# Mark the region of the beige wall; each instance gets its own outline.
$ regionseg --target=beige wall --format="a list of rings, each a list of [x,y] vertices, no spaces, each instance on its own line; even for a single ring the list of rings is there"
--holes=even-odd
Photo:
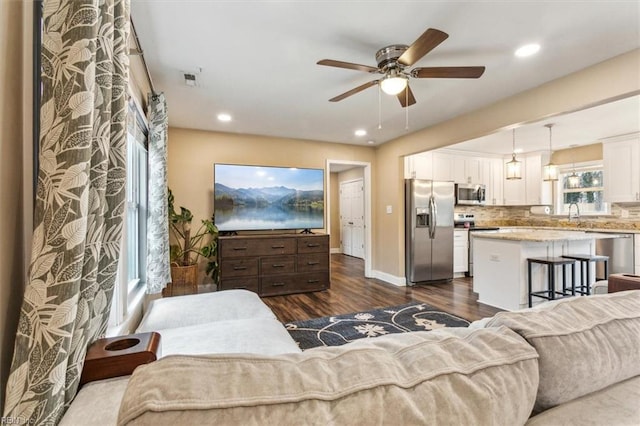
[[[23,181],[23,174],[30,176],[30,171],[22,167],[24,156],[30,162],[31,127],[31,37],[32,3],[19,1],[0,1],[0,207],[0,288],[0,412],[3,411],[5,386],[13,353],[13,346],[24,289],[25,249],[25,222],[28,222],[29,213],[25,212],[23,201],[23,184],[29,189],[31,182]]]
[[[597,143],[595,144],[587,145],[574,148],[571,148],[555,151],[552,156],[552,161],[556,164],[560,165],[585,162],[603,160],[603,152],[602,143]]]
[[[630,52],[498,102],[473,112],[397,139],[380,146],[376,153],[376,168],[374,172],[376,201],[373,206],[375,220],[373,237],[374,257],[374,269],[399,277],[404,276],[403,217],[402,183],[403,173],[403,156],[446,146],[493,133],[514,124],[530,122],[572,111],[640,92],[640,80],[638,76],[640,68],[640,49]],[[392,214],[386,214],[386,206],[392,206]]]
[[[375,171],[375,152],[373,148],[342,144],[227,133],[210,132],[176,128],[169,128],[168,149],[168,180],[175,197],[177,205],[183,205],[192,211],[197,220],[210,217],[213,212],[213,163],[249,164],[292,167],[325,168],[327,160],[369,162]],[[329,188],[331,211],[337,210],[338,202],[334,195],[335,183],[330,183]],[[331,216],[331,223],[335,224],[334,216]]]

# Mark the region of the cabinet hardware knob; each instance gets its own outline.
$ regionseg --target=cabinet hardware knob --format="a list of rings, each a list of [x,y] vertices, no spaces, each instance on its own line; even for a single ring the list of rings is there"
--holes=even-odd
[[[282,264],[273,264],[272,267],[275,268],[282,268],[285,266]]]
[[[247,247],[234,247],[233,250],[238,251],[248,250],[247,249]]]
[[[280,287],[285,286],[285,283],[281,282],[274,282],[276,283],[272,283],[272,287]]]
[[[317,265],[321,262],[317,261],[313,261],[315,262],[310,261],[306,263],[309,265]]]
[[[311,284],[313,283],[317,283],[321,281],[317,279],[314,280],[308,280],[306,281]]]
[[[283,249],[284,247],[284,245],[275,245],[277,246],[272,246],[272,249]]]
[[[308,242],[307,247],[311,248],[312,247],[319,247],[319,244],[315,244],[309,243]]]
[[[236,266],[232,269],[237,270],[245,270],[248,268],[244,266]]]

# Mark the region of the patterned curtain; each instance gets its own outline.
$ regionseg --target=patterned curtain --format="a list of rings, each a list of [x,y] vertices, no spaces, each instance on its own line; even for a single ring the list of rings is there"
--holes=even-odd
[[[149,94],[149,134],[148,161],[149,165],[148,184],[147,246],[147,293],[151,294],[160,293],[165,286],[171,281],[170,270],[170,257],[168,211],[167,199],[168,195],[167,178],[167,135],[168,121],[166,101],[164,94]]]
[[[125,202],[126,158],[126,102],[128,71],[129,0],[43,0],[42,85],[40,152],[30,272],[20,316],[11,370],[7,385],[4,418],[22,424],[57,424],[75,394],[88,345],[105,334],[119,259]]]

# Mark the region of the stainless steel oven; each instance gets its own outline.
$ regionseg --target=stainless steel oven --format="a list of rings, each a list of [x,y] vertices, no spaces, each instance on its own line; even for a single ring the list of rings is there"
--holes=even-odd
[[[486,201],[486,192],[485,185],[479,184],[455,184],[456,202],[457,205],[484,205]]]

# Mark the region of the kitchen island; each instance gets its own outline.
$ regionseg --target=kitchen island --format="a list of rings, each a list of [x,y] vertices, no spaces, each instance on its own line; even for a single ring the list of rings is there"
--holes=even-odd
[[[548,230],[533,228],[491,232],[480,232],[475,234],[473,243],[474,269],[473,290],[479,295],[478,302],[507,310],[516,310],[528,307],[527,270],[527,259],[534,257],[558,257],[571,254],[595,254],[595,243],[597,239],[616,238],[617,234],[610,234],[574,231]],[[532,268],[532,280],[533,292],[547,289],[546,266],[534,264]],[[557,272],[556,283],[562,282],[560,267]],[[545,300],[534,298],[534,305]],[[574,279],[569,271],[568,280]],[[592,277],[596,269],[592,264]]]

